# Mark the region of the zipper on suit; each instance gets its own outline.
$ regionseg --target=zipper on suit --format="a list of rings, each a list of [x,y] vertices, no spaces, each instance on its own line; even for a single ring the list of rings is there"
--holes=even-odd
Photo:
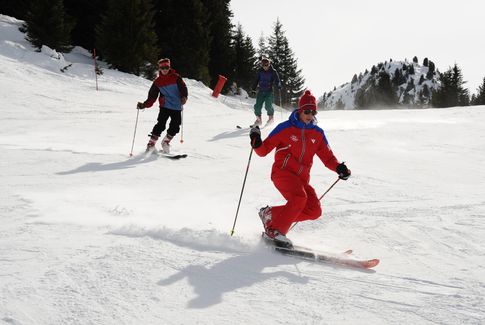
[[[290,153],[286,155],[282,165],[282,168],[283,170],[286,166],[289,159],[291,155]]]
[[[303,127],[301,136],[302,144],[302,150],[298,161],[300,165],[299,170],[298,169],[297,176],[298,174],[299,176],[303,169],[303,166],[301,165],[303,157],[305,152],[306,146],[306,141],[304,132],[305,130]]]

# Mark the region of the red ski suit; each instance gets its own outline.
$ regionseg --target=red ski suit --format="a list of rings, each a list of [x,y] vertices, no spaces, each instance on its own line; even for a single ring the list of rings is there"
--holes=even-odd
[[[275,186],[288,202],[284,205],[271,207],[272,219],[268,227],[277,230],[285,236],[293,222],[315,219],[321,216],[322,211],[320,203],[314,189],[309,183],[312,164],[315,153],[328,169],[335,171],[339,163],[329,146],[323,130],[312,122],[308,125],[298,119],[298,113],[296,109],[290,116],[288,120],[279,124],[255,151],[260,156],[265,156],[276,148],[274,163],[272,167],[271,178]]]

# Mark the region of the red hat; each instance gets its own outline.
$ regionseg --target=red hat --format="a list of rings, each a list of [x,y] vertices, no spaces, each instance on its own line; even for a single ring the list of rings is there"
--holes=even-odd
[[[170,59],[166,58],[163,58],[158,61],[159,66],[170,66]]]
[[[310,90],[306,90],[303,95],[299,98],[298,105],[298,110],[304,110],[308,109],[317,111],[317,106],[315,97],[311,94]]]

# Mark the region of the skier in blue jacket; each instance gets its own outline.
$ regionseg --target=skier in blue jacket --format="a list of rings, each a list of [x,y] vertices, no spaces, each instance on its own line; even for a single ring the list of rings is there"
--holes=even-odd
[[[253,125],[254,126],[263,124],[261,117],[263,102],[268,115],[268,124],[272,123],[273,121],[274,110],[272,105],[273,101],[273,86],[276,85],[281,90],[281,84],[279,76],[277,72],[273,67],[269,58],[262,58],[261,63],[261,67],[258,71],[256,80],[253,86],[253,91],[255,91],[258,86],[259,89],[254,107],[254,111],[256,116],[256,120]]]

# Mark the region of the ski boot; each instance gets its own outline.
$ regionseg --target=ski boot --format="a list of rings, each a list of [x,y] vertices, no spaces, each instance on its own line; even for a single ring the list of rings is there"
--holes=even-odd
[[[257,116],[255,122],[250,126],[251,128],[256,126],[260,126],[262,125],[262,121],[261,116]]]
[[[271,125],[274,121],[273,115],[269,115],[268,118],[268,122],[267,120],[266,125]]]
[[[151,134],[150,137],[149,141],[146,148],[146,153],[153,151],[155,148],[156,143],[159,137],[160,136],[158,136]]]
[[[170,142],[173,138],[174,137],[166,133],[166,135],[162,141],[162,152],[165,154],[170,154]]]
[[[265,241],[271,243],[275,246],[284,248],[289,249],[293,249],[293,245],[290,239],[288,239],[285,235],[281,234],[278,230],[270,228],[268,228],[263,232],[262,236]]]
[[[268,227],[271,221],[272,217],[271,211],[271,207],[269,206],[265,206],[267,207],[263,207],[260,209],[258,214],[263,224],[265,230],[265,232]]]

